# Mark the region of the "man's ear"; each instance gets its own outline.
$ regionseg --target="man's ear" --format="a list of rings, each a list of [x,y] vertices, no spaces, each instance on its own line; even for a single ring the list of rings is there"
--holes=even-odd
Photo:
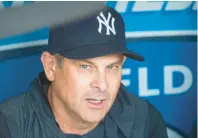
[[[53,81],[55,77],[56,63],[56,59],[54,55],[52,55],[48,52],[43,52],[41,56],[41,61],[45,72],[46,76],[47,77],[49,81]]]

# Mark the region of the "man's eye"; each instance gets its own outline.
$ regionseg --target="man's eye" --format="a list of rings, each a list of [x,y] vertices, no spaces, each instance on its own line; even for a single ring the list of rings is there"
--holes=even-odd
[[[81,65],[80,67],[84,69],[89,69],[91,67],[88,65]]]
[[[118,67],[116,66],[111,65],[106,68],[110,69],[116,69]]]

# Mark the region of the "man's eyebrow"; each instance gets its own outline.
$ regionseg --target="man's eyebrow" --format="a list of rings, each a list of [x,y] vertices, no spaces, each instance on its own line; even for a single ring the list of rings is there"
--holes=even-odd
[[[95,63],[89,60],[85,59],[79,61],[81,62],[85,62],[90,64],[95,65]]]
[[[111,65],[118,64],[122,64],[123,60],[124,59],[120,59],[114,62],[109,64],[108,66]]]

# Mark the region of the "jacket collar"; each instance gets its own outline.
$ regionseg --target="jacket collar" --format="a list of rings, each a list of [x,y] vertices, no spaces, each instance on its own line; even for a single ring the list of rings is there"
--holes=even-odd
[[[111,109],[110,108],[109,114],[110,116],[122,132],[127,138],[130,136],[130,133],[132,129],[134,120],[135,108],[134,103],[131,102],[133,101],[129,98],[129,94],[123,84],[121,84],[118,94]],[[36,85],[35,83],[36,86],[32,86],[35,88],[36,87],[38,92],[39,91],[41,92],[40,96],[37,96],[40,94],[33,94],[36,95],[35,100],[37,100],[37,101],[39,105],[42,101],[42,109],[46,114],[48,118],[52,118],[48,121],[53,121],[51,122],[55,123],[55,120],[51,109],[49,106],[48,100],[46,98],[45,92],[47,91],[50,82],[47,79],[44,72],[42,72],[35,81]],[[43,99],[44,96],[44,101]]]
[[[128,138],[130,135],[133,125],[134,121],[135,109],[135,105],[130,98],[129,94],[126,89],[124,85],[122,83],[121,85],[118,94],[112,107],[110,110],[110,114],[112,118],[117,125],[125,136]]]

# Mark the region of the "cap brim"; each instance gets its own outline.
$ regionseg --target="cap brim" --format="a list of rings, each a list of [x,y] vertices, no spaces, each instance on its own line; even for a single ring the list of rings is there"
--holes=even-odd
[[[115,44],[107,43],[102,43],[98,44],[88,44],[81,46],[76,47],[76,48],[69,50],[62,50],[58,52],[58,53],[67,58],[72,59],[86,59],[99,57],[112,54],[122,54],[132,59],[140,61],[144,61],[144,57],[143,57],[136,53],[124,47],[120,48],[116,47]]]

